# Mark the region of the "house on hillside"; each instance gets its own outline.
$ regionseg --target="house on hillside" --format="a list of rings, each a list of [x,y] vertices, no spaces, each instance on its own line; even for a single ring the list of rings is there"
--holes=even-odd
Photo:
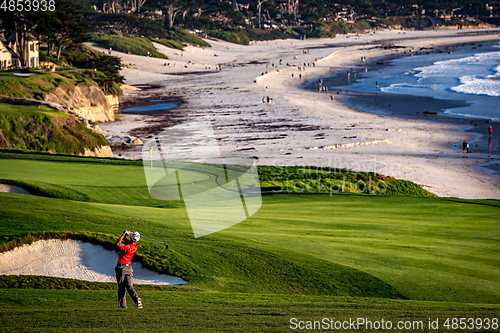
[[[22,63],[20,57],[23,57],[25,61],[26,67],[37,67],[40,65],[39,60],[39,43],[33,36],[29,36],[30,40],[25,42],[24,50],[20,50],[20,47],[16,41],[16,33],[13,33],[7,38],[0,34],[0,70],[5,70],[11,68],[20,68]]]

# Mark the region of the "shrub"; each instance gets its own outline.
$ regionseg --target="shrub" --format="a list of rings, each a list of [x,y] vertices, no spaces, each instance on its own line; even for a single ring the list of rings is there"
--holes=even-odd
[[[221,31],[215,30],[211,30],[207,32],[209,36],[227,41],[232,43],[244,45],[248,45],[250,40],[247,36],[235,32]]]
[[[49,58],[46,53],[40,50],[39,53],[39,61],[41,62],[45,62],[49,61]]]
[[[125,53],[129,53],[142,56],[147,56],[149,51],[150,55],[157,58],[166,59],[166,55],[159,53],[149,40],[145,38],[135,37],[119,36],[111,35],[100,33],[94,33],[91,35],[92,41],[93,41],[108,49],[110,48],[117,51]]]
[[[161,44],[165,46],[173,49],[184,50],[183,46],[179,43],[175,41],[171,40],[163,39],[158,39],[153,41]]]
[[[115,96],[121,96],[123,93],[122,89],[121,91],[120,85],[115,82],[111,82],[110,86],[107,92],[112,95]]]
[[[196,45],[201,46],[211,47],[211,45],[199,37],[181,28],[177,27],[173,27],[173,28],[166,31],[166,36],[168,40],[179,42],[183,42]]]

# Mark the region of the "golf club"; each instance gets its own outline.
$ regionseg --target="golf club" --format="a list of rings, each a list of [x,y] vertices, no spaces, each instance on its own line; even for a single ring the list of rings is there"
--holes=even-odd
[[[151,241],[152,241],[166,245],[166,249],[168,250],[169,249],[169,245],[166,243],[159,241],[143,236],[140,237],[146,239],[147,239]]]

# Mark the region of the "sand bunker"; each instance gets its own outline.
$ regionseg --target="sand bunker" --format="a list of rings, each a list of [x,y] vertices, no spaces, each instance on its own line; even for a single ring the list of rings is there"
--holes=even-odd
[[[23,194],[32,195],[24,189],[20,187],[11,185],[4,184],[0,184],[0,192],[11,193]]]
[[[40,240],[29,245],[25,245],[8,252],[0,254],[0,275],[34,275],[66,278],[97,282],[116,282],[114,269],[119,254],[99,246],[74,240]],[[177,277],[157,273],[146,269],[139,263],[133,263],[134,277],[134,284],[165,285],[175,285],[188,283],[186,281]]]

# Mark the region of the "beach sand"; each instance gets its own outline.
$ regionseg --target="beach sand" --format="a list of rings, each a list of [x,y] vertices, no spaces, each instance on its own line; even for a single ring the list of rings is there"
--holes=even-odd
[[[245,46],[209,40],[213,48],[187,47],[184,53],[155,44],[159,50],[168,56],[169,60],[143,57],[112,52],[126,64],[136,64],[136,69],[122,69],[127,84],[135,86],[155,86],[147,90],[127,92],[125,99],[165,96],[182,98],[186,103],[179,108],[163,114],[145,116],[119,115],[124,121],[99,125],[105,130],[137,136],[145,141],[168,127],[193,118],[203,116],[209,116],[220,144],[230,151],[245,151],[255,157],[258,165],[309,165],[351,169],[355,171],[370,171],[415,182],[436,195],[448,197],[500,199],[500,179],[494,176],[494,169],[477,168],[482,163],[498,164],[499,156],[482,153],[466,154],[455,147],[465,140],[481,140],[478,133],[465,131],[471,126],[439,118],[429,121],[365,113],[352,110],[337,99],[330,101],[330,95],[300,89],[306,80],[315,80],[336,71],[346,70],[360,63],[361,56],[369,60],[425,48],[434,48],[430,52],[447,45],[498,40],[498,33],[469,30],[451,31],[418,31],[412,32],[388,31],[354,36],[339,35],[334,39],[308,40],[283,40],[255,43]],[[140,158],[142,146],[114,148],[115,157]],[[316,66],[299,71],[296,65],[313,62]],[[271,104],[263,104],[262,97],[271,97]],[[215,66],[221,64],[222,70],[216,71]],[[281,58],[284,65],[278,65]]]

